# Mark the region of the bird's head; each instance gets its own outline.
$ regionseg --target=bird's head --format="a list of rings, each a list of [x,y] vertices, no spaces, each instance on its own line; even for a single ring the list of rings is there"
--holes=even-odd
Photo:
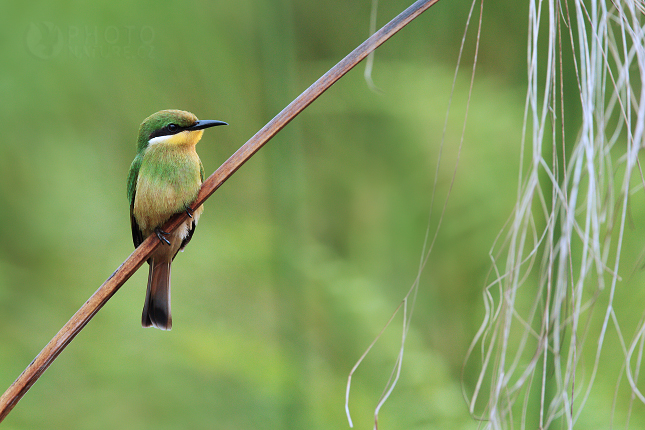
[[[150,145],[161,143],[171,145],[195,145],[201,138],[204,129],[215,126],[223,125],[227,125],[227,122],[212,120],[198,120],[196,116],[190,112],[178,110],[163,110],[153,114],[144,120],[140,126],[137,144],[138,153],[142,151]]]

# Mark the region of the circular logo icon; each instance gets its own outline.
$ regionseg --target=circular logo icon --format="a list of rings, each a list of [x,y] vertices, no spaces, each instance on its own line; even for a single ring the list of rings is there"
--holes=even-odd
[[[27,47],[30,53],[39,58],[44,59],[49,59],[55,57],[62,51],[63,45],[63,38],[62,33],[59,27],[50,22],[45,22],[35,23],[31,22],[26,37]]]

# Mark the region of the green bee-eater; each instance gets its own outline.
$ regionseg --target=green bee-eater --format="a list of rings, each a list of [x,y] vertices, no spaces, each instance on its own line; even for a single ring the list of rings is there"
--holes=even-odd
[[[170,305],[170,285],[171,263],[178,252],[184,248],[191,239],[203,208],[189,209],[197,196],[204,178],[204,168],[194,148],[203,135],[203,130],[209,127],[228,124],[221,121],[199,121],[195,115],[189,112],[177,110],[164,110],[147,117],[140,126],[137,144],[137,154],[131,165],[127,185],[127,193],[130,204],[131,226],[134,246],[138,247],[148,236],[155,234],[162,243],[150,256],[147,290],[142,317],[142,325],[147,328],[151,326],[170,331],[172,324]],[[173,215],[186,211],[190,217],[184,223],[171,233],[164,232],[161,228]]]

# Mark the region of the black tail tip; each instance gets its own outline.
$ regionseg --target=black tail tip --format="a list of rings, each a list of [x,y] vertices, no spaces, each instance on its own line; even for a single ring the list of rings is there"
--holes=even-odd
[[[142,324],[143,328],[152,327],[167,331],[172,329],[172,320],[171,316],[165,309],[157,308],[149,309],[147,313],[145,309],[142,318]]]

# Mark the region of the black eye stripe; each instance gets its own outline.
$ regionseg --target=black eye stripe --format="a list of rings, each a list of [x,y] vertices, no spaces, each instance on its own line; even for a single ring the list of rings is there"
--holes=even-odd
[[[151,133],[148,140],[150,140],[156,137],[176,134],[184,130],[185,128],[178,125],[174,123],[171,123],[159,129],[158,129]]]

